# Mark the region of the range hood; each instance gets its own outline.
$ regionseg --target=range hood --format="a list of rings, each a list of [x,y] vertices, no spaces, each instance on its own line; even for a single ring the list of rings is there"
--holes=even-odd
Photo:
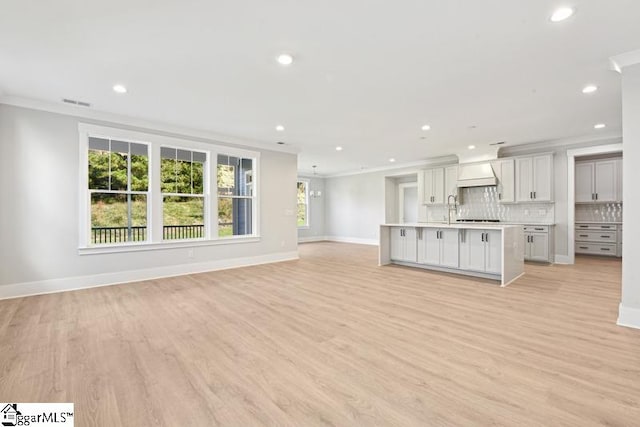
[[[459,167],[457,187],[461,188],[472,187],[495,186],[497,185],[497,180],[490,163],[486,162],[486,163],[460,164]]]

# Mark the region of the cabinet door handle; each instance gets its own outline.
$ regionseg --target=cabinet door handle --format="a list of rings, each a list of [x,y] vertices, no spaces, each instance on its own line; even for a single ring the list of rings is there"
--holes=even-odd
[[[599,237],[604,238],[611,238],[611,236],[607,235],[602,235]]]
[[[533,192],[530,192],[530,199],[533,199]]]
[[[537,198],[537,194],[534,190],[533,194],[533,198],[536,199]]]
[[[602,251],[610,251],[610,249],[608,248],[601,248]]]
[[[598,193],[595,193],[595,200],[598,200]]]
[[[501,193],[498,193],[498,199],[501,200]]]
[[[531,239],[531,243],[535,242],[534,241],[534,237],[532,234]]]
[[[588,237],[588,235],[581,235],[578,237]]]
[[[488,241],[489,234],[487,233],[485,233],[485,242],[489,242]]]
[[[586,250],[590,248],[587,247],[581,246],[578,248]]]
[[[580,225],[579,228],[588,228],[588,226],[586,225]]]

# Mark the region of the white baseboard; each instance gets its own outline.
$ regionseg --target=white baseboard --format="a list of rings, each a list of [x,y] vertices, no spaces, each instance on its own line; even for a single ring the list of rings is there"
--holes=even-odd
[[[308,243],[313,242],[326,241],[328,240],[326,236],[312,236],[310,237],[302,237],[298,238],[298,243]]]
[[[556,254],[555,257],[555,263],[558,264],[571,264],[571,260],[569,256],[565,255],[560,255]]]
[[[640,329],[640,308],[626,307],[621,303],[619,307],[619,316],[617,322],[618,325],[633,328]]]
[[[335,242],[348,243],[379,246],[379,241],[376,239],[368,239],[348,237],[336,236],[326,236],[326,240]]]
[[[159,267],[155,268],[85,276],[19,283],[0,286],[0,300],[35,295],[69,291],[141,281],[228,269],[300,259],[297,251],[277,253],[205,262]]]

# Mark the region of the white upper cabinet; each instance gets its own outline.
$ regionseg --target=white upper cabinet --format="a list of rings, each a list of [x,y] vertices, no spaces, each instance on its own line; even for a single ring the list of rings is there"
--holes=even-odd
[[[504,203],[515,202],[515,182],[514,159],[506,159],[504,160],[497,160],[490,163],[498,181],[497,187],[498,197],[499,201]]]
[[[594,201],[594,184],[595,166],[593,162],[576,162],[575,169],[575,201],[578,203]]]
[[[612,160],[600,161],[595,162],[595,183],[594,188],[596,201],[605,202],[614,202],[617,198],[617,193],[616,189],[617,185],[617,175],[616,171],[617,167],[617,163],[615,159]]]
[[[423,186],[422,197],[422,203],[426,205],[440,205],[445,203],[444,190],[444,168],[437,168],[433,169],[428,169],[423,171],[422,175],[423,177],[422,182]]]
[[[611,202],[622,201],[621,188],[621,159],[607,159],[591,161],[576,162],[575,171],[575,202],[580,203],[603,202]]]
[[[451,166],[444,169],[445,183],[445,191],[444,198],[445,198],[444,202],[447,203],[448,199],[451,195],[458,197],[458,189],[457,185],[458,177],[458,165],[454,166]]]
[[[553,156],[549,154],[537,156],[520,158],[516,158],[516,201],[521,202],[528,202],[532,201],[543,202],[548,202],[552,201],[553,166]]]

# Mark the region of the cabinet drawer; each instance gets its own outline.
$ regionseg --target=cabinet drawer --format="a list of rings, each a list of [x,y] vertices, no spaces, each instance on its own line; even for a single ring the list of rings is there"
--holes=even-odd
[[[546,226],[526,225],[524,227],[524,231],[527,232],[539,232],[548,233],[550,227]]]
[[[576,242],[575,248],[575,252],[579,254],[607,255],[608,256],[616,256],[617,245],[615,244],[592,243]]]
[[[596,231],[592,230],[588,231],[580,230],[576,230],[575,237],[576,242],[606,242],[617,243],[617,231]]]
[[[581,230],[596,230],[613,231],[617,230],[617,225],[615,224],[576,224],[576,231]]]

